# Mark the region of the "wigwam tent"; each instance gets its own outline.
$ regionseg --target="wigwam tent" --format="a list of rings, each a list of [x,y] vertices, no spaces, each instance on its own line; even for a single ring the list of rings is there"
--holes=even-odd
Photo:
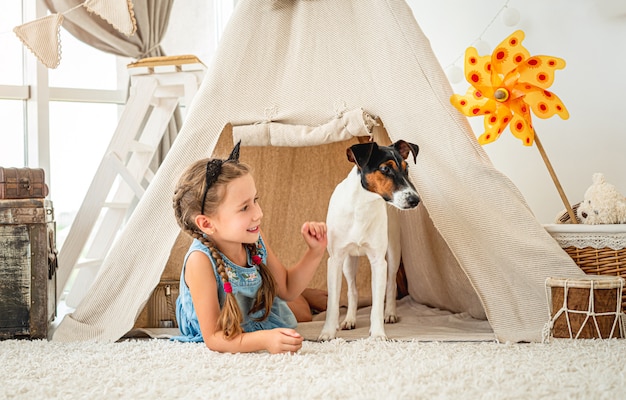
[[[547,277],[583,274],[535,218],[514,184],[492,165],[464,117],[450,103],[451,87],[406,2],[398,0],[318,0],[296,1],[243,0],[238,3],[203,82],[189,110],[186,121],[170,152],[108,255],[89,293],[73,313],[64,317],[52,340],[117,340],[133,327],[135,319],[158,282],[179,231],[172,213],[173,188],[181,172],[191,161],[213,155],[225,157],[233,144],[233,135],[243,140],[241,159],[253,165],[265,215],[263,229],[274,249],[287,265],[297,259],[304,247],[297,228],[305,219],[323,219],[331,191],[351,167],[345,158],[345,148],[357,140],[349,137],[368,135],[363,122],[364,111],[382,124],[373,131],[379,141],[404,139],[421,146],[416,166],[410,165],[410,175],[424,202],[415,210],[402,215],[402,247],[410,297],[424,304],[489,320],[498,341],[538,341],[548,317],[545,283]],[[249,146],[253,141],[277,144],[273,146]]]

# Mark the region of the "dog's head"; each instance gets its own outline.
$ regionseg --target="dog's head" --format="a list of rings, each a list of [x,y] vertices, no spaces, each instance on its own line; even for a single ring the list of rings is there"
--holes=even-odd
[[[416,207],[421,200],[414,186],[410,181],[408,175],[408,165],[406,160],[411,152],[415,163],[419,149],[418,145],[400,140],[389,146],[379,146],[374,142],[356,144],[347,149],[347,156],[349,161],[353,162],[357,165],[361,178],[361,183],[364,189],[379,194],[384,200],[401,209],[408,209]]]

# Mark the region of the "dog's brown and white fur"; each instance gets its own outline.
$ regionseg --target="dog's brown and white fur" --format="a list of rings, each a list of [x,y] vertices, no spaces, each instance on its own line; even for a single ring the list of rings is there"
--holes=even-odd
[[[384,324],[397,322],[396,307],[396,276],[400,262],[400,232],[396,213],[387,213],[387,205],[390,204],[400,209],[416,208],[420,201],[417,191],[408,178],[408,166],[406,160],[411,152],[415,163],[419,149],[417,145],[400,140],[389,146],[379,146],[374,142],[353,145],[347,149],[347,158],[356,165],[346,178],[337,185],[330,199],[327,217],[328,237],[328,299],[325,324],[319,337],[320,341],[334,339],[339,326],[339,302],[342,280],[342,268],[348,284],[348,308],[346,317],[340,329],[355,329],[358,298],[356,286],[356,273],[359,256],[367,256],[371,265],[372,289],[372,306],[370,318],[370,337],[386,339]]]

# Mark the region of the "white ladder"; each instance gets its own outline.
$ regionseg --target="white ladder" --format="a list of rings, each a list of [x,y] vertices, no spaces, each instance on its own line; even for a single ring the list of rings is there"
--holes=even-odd
[[[189,106],[201,82],[205,67],[195,56],[175,56],[145,59],[129,65],[131,80],[130,94],[115,131],[68,233],[67,237],[60,250],[58,259],[59,269],[57,275],[57,301],[59,301],[72,272],[77,269],[76,277],[65,300],[68,307],[76,307],[88,291],[115,239],[154,175],[150,168],[150,164],[169,123],[181,99]]]

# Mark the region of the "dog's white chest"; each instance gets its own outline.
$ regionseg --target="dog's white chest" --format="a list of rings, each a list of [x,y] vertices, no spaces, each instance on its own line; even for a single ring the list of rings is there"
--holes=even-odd
[[[387,248],[387,209],[386,203],[379,195],[365,190],[361,185],[360,180],[355,167],[342,183],[338,184],[330,199],[327,217],[327,223],[329,235],[329,251],[340,248],[352,255],[357,256],[365,255],[365,249],[375,247]]]

